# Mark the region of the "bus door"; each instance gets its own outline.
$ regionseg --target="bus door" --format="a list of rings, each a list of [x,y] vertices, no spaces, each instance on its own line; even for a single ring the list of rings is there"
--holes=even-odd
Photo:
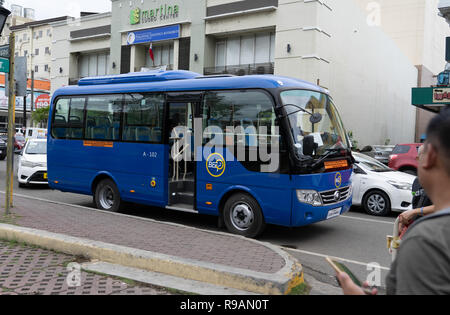
[[[196,180],[196,166],[194,156],[194,119],[198,114],[201,101],[201,94],[197,93],[189,93],[185,94],[173,93],[168,95],[168,124],[169,163],[168,182],[169,184],[168,209],[190,212],[196,212],[195,194]]]

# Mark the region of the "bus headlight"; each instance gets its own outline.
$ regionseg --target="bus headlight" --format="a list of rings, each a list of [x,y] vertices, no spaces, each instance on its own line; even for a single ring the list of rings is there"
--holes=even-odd
[[[309,190],[297,190],[297,197],[299,201],[299,202],[312,205],[315,206],[322,206],[322,201],[320,196],[318,192],[317,191]]]

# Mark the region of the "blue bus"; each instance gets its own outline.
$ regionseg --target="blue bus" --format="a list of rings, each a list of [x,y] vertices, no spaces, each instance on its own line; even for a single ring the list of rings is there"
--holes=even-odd
[[[353,162],[349,142],[340,116],[327,91],[320,87],[297,79],[265,75],[253,76],[204,76],[188,71],[152,71],[140,73],[80,79],[77,86],[64,87],[54,93],[51,104],[48,132],[48,177],[50,188],[60,191],[91,195],[99,210],[120,211],[131,203],[143,204],[172,210],[217,216],[230,232],[248,237],[258,237],[268,224],[292,227],[303,226],[337,217],[349,211],[352,201],[351,175]]]

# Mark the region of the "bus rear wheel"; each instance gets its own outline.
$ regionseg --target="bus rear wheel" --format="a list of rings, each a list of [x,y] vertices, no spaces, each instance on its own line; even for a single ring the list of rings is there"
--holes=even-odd
[[[119,191],[116,185],[112,180],[108,179],[104,179],[96,186],[95,195],[95,202],[98,209],[113,212],[120,212],[122,203]]]
[[[225,203],[223,213],[223,219],[228,231],[231,233],[244,236],[250,238],[255,238],[263,232],[266,226],[264,218],[260,207],[256,200],[246,194],[239,193],[231,196]]]

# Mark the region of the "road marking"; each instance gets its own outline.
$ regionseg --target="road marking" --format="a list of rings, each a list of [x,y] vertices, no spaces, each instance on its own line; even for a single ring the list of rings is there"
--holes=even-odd
[[[380,220],[370,219],[355,217],[347,215],[343,215],[339,217],[339,218],[355,220],[367,222],[378,223],[390,225],[394,225],[395,222],[389,222]]]
[[[341,262],[345,262],[363,266],[366,267],[370,264],[366,263],[348,259],[327,255],[322,254],[303,250],[295,249],[294,249],[287,247],[279,246],[283,249],[287,251],[291,251],[300,253],[319,257],[324,258],[329,257],[333,259],[337,260]],[[390,268],[381,266],[380,267],[381,270],[390,271]]]

